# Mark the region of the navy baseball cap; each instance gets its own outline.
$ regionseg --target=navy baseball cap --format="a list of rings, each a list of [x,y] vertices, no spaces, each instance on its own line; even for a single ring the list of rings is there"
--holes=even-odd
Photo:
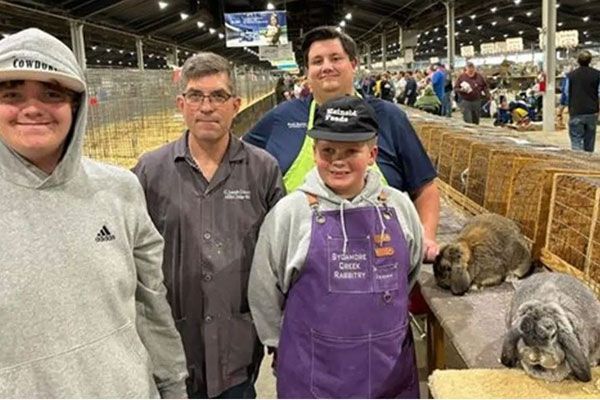
[[[332,99],[319,106],[317,109],[314,121],[313,128],[306,133],[312,138],[333,141],[354,142],[367,141],[375,137],[378,132],[378,125],[375,112],[372,107],[361,98],[354,96],[344,96]]]

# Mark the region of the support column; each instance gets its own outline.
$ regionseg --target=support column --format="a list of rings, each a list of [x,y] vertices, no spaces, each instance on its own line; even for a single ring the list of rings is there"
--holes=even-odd
[[[382,57],[382,71],[386,71],[387,51],[387,42],[386,31],[383,31],[381,37]]]
[[[86,68],[85,43],[83,32],[83,23],[75,21],[69,21],[72,47],[73,52],[78,63],[83,70],[87,69]]]
[[[370,43],[366,43],[367,61],[367,66],[370,72],[372,71],[372,62],[371,47]]]
[[[555,131],[555,110],[556,106],[555,102],[556,62],[556,47],[555,43],[556,29],[556,0],[542,0],[542,33],[544,36],[544,71],[546,78],[546,90],[543,97],[543,132],[551,132]]]
[[[136,45],[137,59],[138,69],[143,71],[144,69],[144,59],[143,46],[143,42],[141,38],[136,38]]]
[[[173,62],[175,67],[178,67],[178,48],[179,47],[175,46],[173,48]]]
[[[447,51],[448,65],[451,70],[455,69],[454,68],[455,46],[455,5],[454,0],[446,0],[445,4],[447,12],[447,26],[448,24],[447,33]]]

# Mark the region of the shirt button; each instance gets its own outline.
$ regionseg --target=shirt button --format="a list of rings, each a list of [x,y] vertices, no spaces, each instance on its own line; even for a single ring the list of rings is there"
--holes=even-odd
[[[213,318],[212,316],[208,315],[206,317],[205,315],[205,319],[204,317],[206,323],[208,323],[212,322]]]
[[[208,273],[204,273],[203,276],[204,281],[209,282],[212,280],[212,274]]]
[[[205,240],[209,240],[211,237],[211,236],[210,232],[205,232],[203,236]]]

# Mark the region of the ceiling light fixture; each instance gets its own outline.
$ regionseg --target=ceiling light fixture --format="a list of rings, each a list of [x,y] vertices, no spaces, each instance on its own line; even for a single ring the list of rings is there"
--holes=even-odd
[[[224,39],[224,37],[225,37],[223,33],[219,33],[218,36],[220,39]]]
[[[185,20],[190,17],[189,16],[189,15],[185,13],[181,12],[180,15],[181,20]]]
[[[529,17],[531,17],[533,13],[531,12],[533,11],[529,11],[525,14]]]
[[[205,25],[205,23],[201,21],[199,21],[195,24],[197,24],[198,28],[202,29]]]
[[[345,27],[346,26],[346,22],[347,21],[343,20],[338,24],[342,27]]]
[[[497,11],[497,7],[493,7],[489,10],[493,13],[495,13]]]
[[[209,28],[209,32],[210,34],[214,34],[216,33],[216,29],[212,28]]]
[[[583,17],[582,19],[584,22],[588,22],[590,18],[589,16],[585,16],[587,17]]]
[[[511,22],[512,22],[514,18],[515,17],[511,16],[509,18],[508,16],[508,21]]]
[[[352,19],[352,15],[350,12],[346,14],[345,17],[346,20],[350,20]]]
[[[158,5],[160,9],[161,10],[165,9],[168,5],[168,3],[164,1],[160,1],[159,0]]]
[[[274,10],[275,8],[275,7],[270,1],[267,5],[267,10]]]

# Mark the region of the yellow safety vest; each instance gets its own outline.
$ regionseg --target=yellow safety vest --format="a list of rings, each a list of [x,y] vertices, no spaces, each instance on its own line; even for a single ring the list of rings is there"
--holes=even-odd
[[[313,149],[314,140],[306,133],[303,144],[299,153],[287,171],[283,178],[285,187],[288,193],[290,193],[302,184],[307,174],[315,165]],[[307,131],[313,128],[316,108],[316,103],[313,98],[310,105],[309,117],[307,127]],[[381,176],[382,182],[387,187],[388,183],[376,162],[371,168],[375,169]]]

